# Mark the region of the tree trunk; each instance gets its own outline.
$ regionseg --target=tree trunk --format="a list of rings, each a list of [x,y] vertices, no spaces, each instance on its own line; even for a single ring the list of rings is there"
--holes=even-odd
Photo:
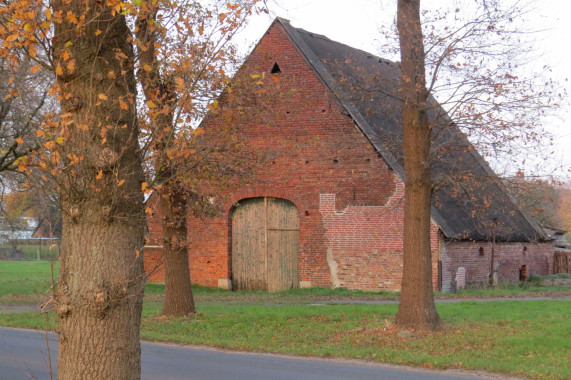
[[[172,182],[164,186],[160,192],[160,205],[163,216],[162,226],[164,243],[165,296],[164,301],[163,314],[169,316],[182,316],[195,313],[195,305],[191,286],[187,243],[186,210],[186,194],[183,188]]]
[[[140,379],[140,322],[145,279],[142,250],[144,242],[144,209],[141,185],[143,177],[138,144],[138,125],[136,115],[136,86],[133,68],[134,53],[129,41],[131,35],[120,8],[95,0],[76,1],[56,0],[52,4],[53,15],[64,15],[54,23],[53,52],[61,110],[60,136],[53,143],[61,145],[61,151],[54,150],[54,162],[62,171],[58,178],[63,217],[63,225],[58,292],[55,296],[55,305],[59,320],[58,379]]]
[[[495,256],[496,234],[496,221],[494,217],[493,223],[492,238],[491,251],[490,264],[489,285],[490,287],[494,287],[496,285],[494,280],[495,266]]]
[[[163,78],[161,73],[155,47],[157,30],[156,17],[159,4],[147,1],[137,19],[136,26],[136,34],[138,41],[138,55],[140,66],[145,68],[139,69],[138,76],[142,84],[146,100],[155,104],[157,109],[167,112],[156,112],[152,108],[149,117],[154,139],[151,144],[156,166],[157,177],[155,182],[159,184],[160,206],[163,216],[162,224],[165,284],[165,293],[163,314],[169,316],[182,316],[195,313],[195,305],[191,285],[187,244],[187,228],[186,224],[187,214],[186,202],[187,194],[185,189],[177,179],[178,171],[177,164],[168,155],[167,150],[172,148],[174,130],[174,113],[176,105],[176,95],[175,90],[171,83],[172,78]]]
[[[420,19],[420,0],[398,0],[398,26],[400,40],[402,81],[402,93],[404,100],[402,111],[403,125],[403,145],[405,172],[405,195],[404,216],[403,277],[398,311],[396,318],[396,325],[423,330],[432,330],[439,325],[439,317],[436,311],[433,297],[432,274],[432,263],[430,241],[431,176],[430,171],[430,127],[426,109],[428,94],[426,88],[424,62],[424,50]]]

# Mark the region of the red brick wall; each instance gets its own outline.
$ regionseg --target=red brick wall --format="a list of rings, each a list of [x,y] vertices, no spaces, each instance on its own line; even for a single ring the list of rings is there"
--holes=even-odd
[[[351,289],[400,291],[402,276],[402,265],[403,243],[402,233],[403,227],[403,208],[404,186],[401,181],[397,181],[397,189],[387,203],[382,206],[349,206],[343,210],[337,211],[334,206],[336,198],[334,194],[320,194],[320,209],[323,219],[327,241],[327,255],[332,281],[332,285]],[[437,283],[438,246],[438,230],[433,223],[431,229],[431,242],[433,254],[433,284],[436,290]]]
[[[145,271],[147,275],[147,281],[152,282],[164,283],[163,253],[162,248],[151,247],[144,247],[144,263]]]
[[[299,280],[308,282],[313,286],[341,286],[355,289],[386,290],[399,290],[402,267],[402,182],[380,157],[349,116],[343,113],[339,105],[287,38],[280,26],[276,25],[269,31],[246,62],[252,73],[265,72],[267,86],[273,85],[269,72],[276,62],[280,68],[279,81],[280,95],[272,98],[272,105],[262,120],[245,123],[239,126],[240,139],[249,148],[268,152],[268,158],[263,167],[257,169],[248,182],[222,192],[211,191],[223,212],[215,218],[189,218],[189,250],[192,282],[217,287],[218,281],[231,278],[231,253],[230,230],[232,205],[239,200],[254,197],[273,197],[286,199],[294,203],[298,209],[300,218],[299,253]],[[205,122],[205,131],[211,131],[224,127],[222,119],[209,118]],[[432,244],[434,253],[438,248],[437,227],[432,227]],[[434,282],[436,287],[437,255],[434,255]],[[154,217],[149,223],[157,223]]]
[[[227,279],[229,275],[227,242],[228,232],[228,221],[222,217],[218,218],[199,219],[189,216],[188,224],[188,236],[191,247],[202,246],[201,250],[189,250],[190,257],[191,279],[193,283],[209,286],[218,286],[218,279]],[[158,203],[158,198],[153,194],[147,202],[147,219],[148,233],[144,250],[144,263],[149,282],[164,282],[162,226],[161,228],[162,215]],[[224,252],[223,256],[219,255]]]
[[[550,243],[496,243],[494,249],[495,262],[498,263],[498,281],[511,283],[519,281],[519,270],[523,265],[527,265],[527,274],[548,275],[553,273],[554,246]],[[466,284],[488,283],[491,257],[491,243],[481,242],[446,242],[442,253],[443,271],[443,291],[455,290],[454,278],[459,267],[464,267],[466,271]],[[483,255],[480,255],[480,248],[483,248]]]
[[[288,96],[278,96],[272,107],[273,115],[267,115],[267,122],[245,125],[241,129],[243,139],[256,148],[266,150],[271,158],[263,169],[259,170],[250,184],[231,191],[231,199],[226,208],[229,214],[224,214],[213,224],[200,227],[200,221],[191,222],[193,228],[205,229],[209,227],[208,236],[215,236],[207,241],[194,239],[190,249],[192,263],[200,263],[202,270],[192,274],[193,278],[214,284],[220,268],[226,266],[225,279],[230,277],[228,227],[231,204],[245,198],[267,196],[287,199],[297,206],[300,217],[300,241],[299,264],[300,281],[310,281],[313,286],[331,286],[330,270],[327,261],[328,243],[319,204],[320,193],[331,193],[337,195],[337,207],[343,208],[350,204],[383,204],[394,189],[393,175],[358,130],[351,119],[341,113],[341,109],[284,34],[280,26],[271,29],[248,60],[247,65],[255,72],[265,72],[267,76],[275,63],[280,66],[279,82],[280,92]],[[211,263],[205,266],[207,258]]]

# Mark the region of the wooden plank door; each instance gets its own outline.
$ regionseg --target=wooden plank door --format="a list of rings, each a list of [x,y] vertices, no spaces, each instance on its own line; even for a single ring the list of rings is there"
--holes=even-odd
[[[233,214],[232,221],[232,270],[233,274],[232,285],[235,290],[267,290],[266,267],[266,245],[265,206],[263,198],[252,198],[240,201]]]
[[[287,200],[272,198],[253,198],[240,201],[233,214],[232,223],[232,257],[233,289],[238,290],[261,290],[276,291],[297,288],[299,284],[298,258],[299,244],[299,219],[296,206]]]
[[[267,227],[267,254],[268,270],[267,274],[268,284],[268,290],[270,292],[283,290],[297,288],[299,284],[298,268],[299,240],[299,219],[297,209],[293,203],[283,199],[268,198],[266,203]]]

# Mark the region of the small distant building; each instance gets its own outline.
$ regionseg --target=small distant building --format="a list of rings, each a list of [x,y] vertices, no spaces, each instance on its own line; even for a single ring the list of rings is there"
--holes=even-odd
[[[5,219],[0,219],[0,244],[8,244],[10,240],[25,239],[29,239],[33,237],[33,234],[37,227],[38,223],[34,218],[28,217],[22,217],[19,221],[17,226],[8,224]]]
[[[256,99],[269,105],[267,122],[252,121],[238,125],[238,136],[248,149],[267,152],[266,167],[256,169],[247,182],[221,190],[214,188],[206,189],[223,212],[211,218],[188,217],[191,280],[198,284],[231,288],[276,290],[314,286],[399,291],[402,278],[404,171],[402,148],[401,104],[397,99],[401,81],[399,65],[293,26],[286,20],[277,18],[244,63],[239,74],[249,73],[267,78],[265,85],[279,84],[282,96]],[[532,274],[547,275],[553,272],[554,244],[541,228],[518,207],[483,159],[434,101],[429,115],[435,126],[433,136],[433,176],[438,186],[433,197],[430,228],[434,289],[453,292],[459,284],[487,283],[491,272],[498,282],[515,282]],[[144,262],[154,281],[162,281],[160,213],[152,196],[148,205],[155,211],[148,218],[150,235]],[[213,113],[204,119],[204,131],[215,133],[225,122]],[[225,107],[222,95],[219,107]]]

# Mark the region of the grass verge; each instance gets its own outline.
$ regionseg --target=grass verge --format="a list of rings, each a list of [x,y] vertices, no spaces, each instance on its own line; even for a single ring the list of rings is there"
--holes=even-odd
[[[533,301],[500,301],[481,303],[470,301],[448,304],[438,304],[437,308],[444,322],[443,327],[434,332],[419,334],[411,338],[400,338],[393,322],[397,305],[286,305],[277,307],[256,305],[217,305],[201,306],[194,317],[168,319],[160,315],[160,306],[145,304],[141,333],[143,339],[220,347],[227,349],[321,357],[343,357],[430,368],[457,368],[489,371],[538,379],[571,379],[571,343],[569,339],[571,323],[568,317],[571,301]],[[56,322],[55,314],[47,313],[0,314],[0,325],[54,330]]]
[[[312,305],[317,300],[358,299],[396,299],[397,294],[385,293],[356,292],[343,289],[311,288],[271,294],[263,292],[229,292],[224,290],[195,286],[194,290],[199,312],[193,317],[169,319],[159,315],[165,287],[160,284],[147,284],[141,332],[143,339],[212,346],[229,349],[321,357],[343,357],[431,368],[458,368],[489,371],[538,379],[571,379],[571,321],[568,316],[571,305],[570,300],[548,301],[535,300],[523,301],[498,301],[481,303],[468,300],[456,303],[444,303],[436,305],[444,323],[442,328],[432,333],[418,334],[411,338],[400,338],[393,322],[397,308],[396,304],[342,304]],[[49,288],[51,275],[50,262],[0,262],[0,300],[12,302],[39,298]],[[553,295],[552,287],[541,286],[537,283],[520,286],[506,286],[493,289],[468,289],[455,296],[498,297]],[[0,325],[52,330],[56,328],[56,315],[52,313],[36,313],[0,314]],[[569,294],[569,288],[555,288],[554,292]]]
[[[0,303],[5,302],[15,303],[20,302],[41,302],[47,299],[51,293],[52,285],[52,269],[53,271],[53,279],[56,280],[59,266],[59,262],[39,261],[0,261]]]

